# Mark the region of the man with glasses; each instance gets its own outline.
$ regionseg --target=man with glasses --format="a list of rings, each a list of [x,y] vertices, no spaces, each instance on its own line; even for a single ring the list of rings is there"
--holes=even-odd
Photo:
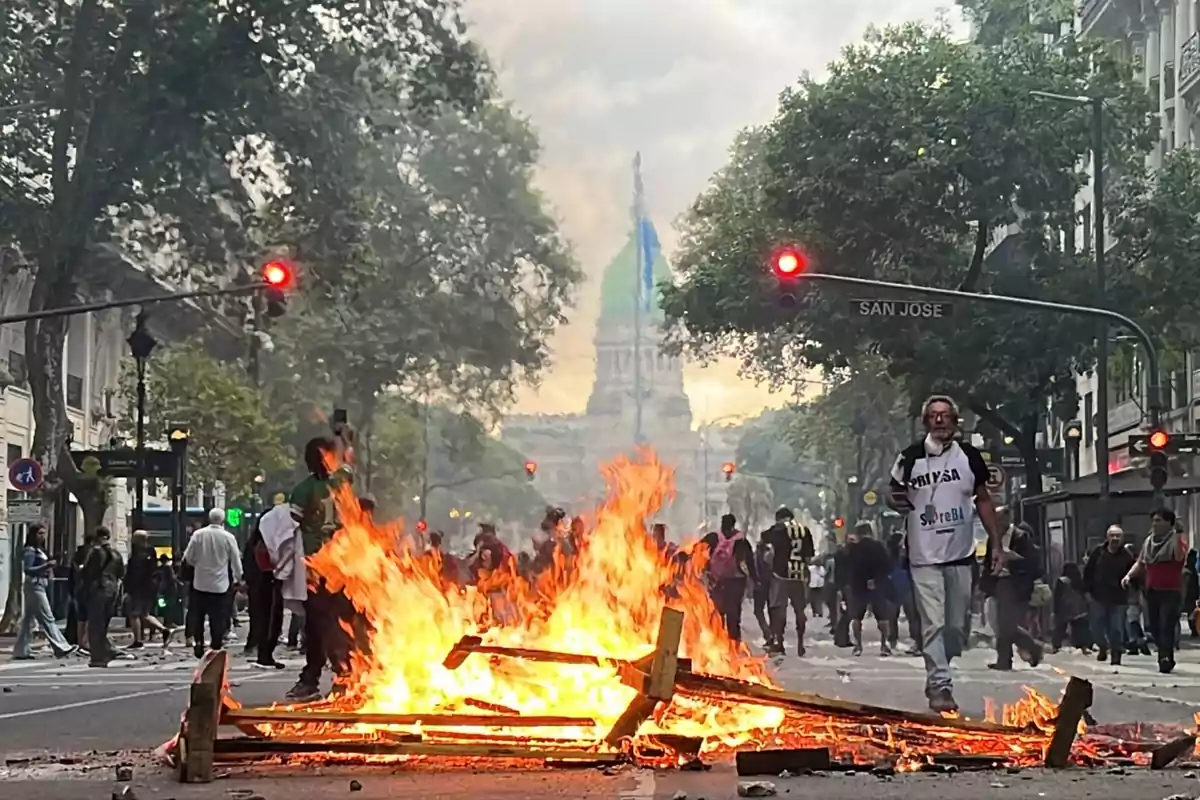
[[[936,712],[956,712],[958,707],[954,698],[950,662],[965,649],[965,620],[970,605],[975,544],[972,528],[972,506],[977,512],[993,545],[993,571],[1000,567],[1003,557],[994,503],[987,488],[988,468],[980,452],[969,443],[959,441],[959,412],[951,398],[936,394],[923,403],[922,416],[927,436],[901,451],[892,468],[889,506],[907,514],[907,551],[917,608],[921,622],[923,653],[927,675],[926,692],[930,708]]]

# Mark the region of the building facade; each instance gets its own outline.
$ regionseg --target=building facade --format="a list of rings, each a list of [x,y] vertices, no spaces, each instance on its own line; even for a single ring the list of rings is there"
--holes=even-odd
[[[590,509],[603,497],[604,485],[599,467],[620,454],[633,452],[637,443],[639,389],[641,392],[641,443],[653,449],[661,460],[675,471],[675,497],[657,521],[666,522],[674,539],[693,534],[704,525],[706,513],[724,506],[724,489],[719,476],[720,464],[732,458],[729,443],[714,432],[693,431],[692,407],[684,388],[682,362],[661,350],[663,316],[656,302],[649,311],[638,312],[638,265],[636,236],[632,236],[604,271],[601,284],[601,310],[594,339],[595,375],[584,413],[563,415],[511,415],[503,422],[501,439],[537,464],[537,487],[548,502],[573,512]],[[653,267],[655,284],[671,280],[668,263],[661,256]],[[634,366],[640,358],[640,373]]]

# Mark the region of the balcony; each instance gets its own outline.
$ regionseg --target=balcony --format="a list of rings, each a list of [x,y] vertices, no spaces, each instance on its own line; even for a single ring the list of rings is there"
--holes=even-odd
[[[1180,52],[1178,74],[1178,91],[1181,96],[1186,97],[1200,85],[1200,32],[1192,34],[1184,43]]]
[[[1127,400],[1111,407],[1108,413],[1108,431],[1110,436],[1132,429],[1140,425],[1143,419],[1143,411],[1140,403],[1134,400]]]
[[[1123,37],[1130,13],[1136,13],[1140,18],[1140,0],[1082,0],[1079,13],[1081,33],[1086,36],[1115,37]]]

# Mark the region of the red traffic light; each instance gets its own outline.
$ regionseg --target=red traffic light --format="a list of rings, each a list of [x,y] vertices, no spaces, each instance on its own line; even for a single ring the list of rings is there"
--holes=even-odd
[[[730,482],[735,472],[735,464],[731,462],[727,462],[722,465],[722,471],[727,482]]]
[[[279,289],[289,288],[292,283],[292,270],[287,264],[281,261],[276,260],[266,263],[262,270],[262,276],[264,281],[268,286]]]
[[[807,270],[809,265],[809,260],[806,254],[798,248],[788,247],[777,250],[772,257],[772,269],[778,277],[788,279],[795,278]]]
[[[833,524],[836,529],[840,529],[845,527],[845,521],[843,517],[838,517],[833,520]]]
[[[426,521],[422,519],[417,522],[416,526],[417,532],[424,533],[427,529],[427,525]]]
[[[531,479],[533,478],[537,470],[537,466],[536,462],[530,460],[524,463],[524,469],[527,476]]]
[[[1150,448],[1157,450],[1165,450],[1170,442],[1170,436],[1166,431],[1160,430],[1156,430],[1150,434],[1149,439]]]

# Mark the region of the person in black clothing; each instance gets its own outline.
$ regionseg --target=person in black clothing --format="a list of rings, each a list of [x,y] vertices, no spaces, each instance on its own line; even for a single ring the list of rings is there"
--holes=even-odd
[[[993,670],[1008,671],[1012,670],[1014,645],[1031,666],[1038,666],[1043,656],[1043,648],[1025,628],[1024,623],[1028,616],[1035,583],[1042,575],[1041,554],[1033,539],[1033,531],[1027,522],[1009,527],[1001,540],[1005,550],[1000,573],[989,588],[996,600],[995,642],[997,660],[988,667]],[[990,539],[985,556],[985,563],[994,563]]]
[[[796,618],[797,642],[797,655],[803,657],[805,653],[804,638],[806,627],[807,588],[809,577],[808,565],[816,554],[811,533],[796,521],[790,508],[782,507],[776,513],[776,523],[761,536],[772,548],[771,586],[768,598],[768,612],[771,631],[771,641],[767,643],[767,652],[772,655],[786,655],[783,639],[787,624],[787,610],[790,605]]]
[[[1119,666],[1125,647],[1126,617],[1129,592],[1121,583],[1136,561],[1123,545],[1124,531],[1116,524],[1107,529],[1105,543],[1096,547],[1089,555],[1083,573],[1083,585],[1092,603],[1093,625],[1093,636],[1098,646],[1097,661],[1111,660],[1111,664]]]
[[[1200,579],[1197,572],[1197,550],[1189,550],[1186,558],[1183,576],[1183,589],[1182,608],[1185,615],[1191,638],[1200,638],[1200,632],[1197,628],[1195,611],[1200,600]]]
[[[1052,596],[1054,627],[1051,643],[1055,650],[1061,649],[1066,643],[1087,653],[1091,653],[1091,636],[1088,627],[1088,609],[1082,574],[1077,563],[1068,562],[1063,565],[1062,574],[1056,581]]]
[[[741,621],[748,580],[757,580],[754,553],[743,532],[737,529],[735,515],[726,513],[721,519],[721,531],[708,534],[703,541],[709,548],[710,556],[708,567],[713,601],[726,626],[731,639],[741,642]]]
[[[282,669],[286,666],[274,658],[274,652],[282,632],[284,606],[281,582],[274,577],[274,568],[260,528],[256,523],[243,550],[242,556],[243,578],[247,589],[249,628],[244,653],[255,657],[253,664],[256,668]]]
[[[895,601],[890,581],[891,561],[884,545],[874,538],[870,523],[863,522],[848,533],[845,559],[847,615],[850,621],[854,656],[862,655],[862,623],[868,608],[875,616],[881,637],[881,656],[891,656],[889,641],[889,622]]]
[[[889,623],[889,644],[893,649],[899,644],[899,614],[903,611],[907,624],[909,636],[913,643],[908,652],[909,655],[919,655],[921,647],[921,628],[904,547],[904,533],[893,533],[888,540],[887,547],[892,569],[891,574],[891,583],[895,598]]]
[[[771,581],[771,549],[768,543],[760,539],[755,548],[755,569],[757,576],[753,586],[753,594],[754,614],[765,642],[771,641],[770,625],[767,618],[766,611],[768,604]]]
[[[148,533],[144,530],[136,530],[131,537],[130,553],[123,580],[127,605],[134,641],[129,645],[129,649],[143,649],[147,629],[161,633],[163,646],[167,648],[174,633],[174,628],[166,625],[155,616],[158,594],[155,552],[150,543]]]

